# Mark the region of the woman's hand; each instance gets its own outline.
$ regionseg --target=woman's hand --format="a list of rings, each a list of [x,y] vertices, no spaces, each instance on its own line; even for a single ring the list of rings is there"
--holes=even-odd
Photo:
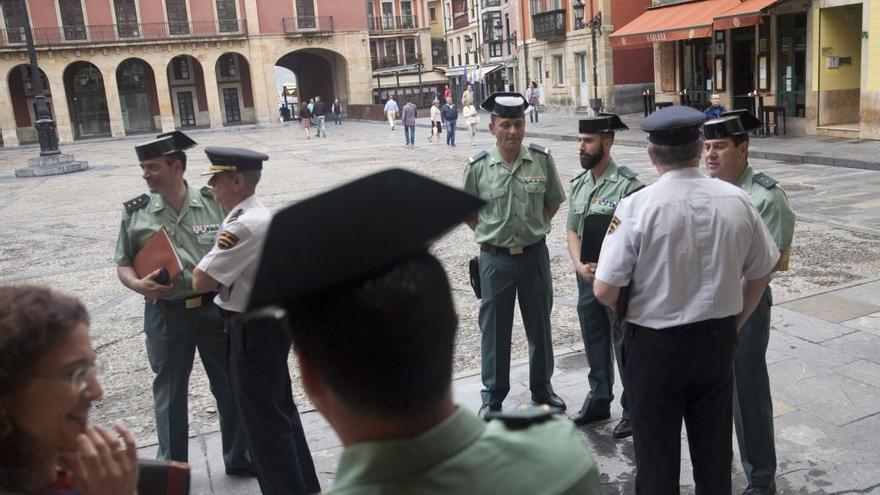
[[[138,469],[136,448],[134,438],[126,429],[120,426],[115,427],[118,437],[106,429],[99,426],[89,426],[77,439],[78,448],[75,454],[67,459],[74,476],[74,480],[78,493],[85,495],[137,495]]]

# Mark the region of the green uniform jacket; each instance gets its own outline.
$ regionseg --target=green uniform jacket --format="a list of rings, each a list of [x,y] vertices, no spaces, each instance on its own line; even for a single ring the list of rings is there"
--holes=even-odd
[[[179,215],[171,208],[166,206],[159,194],[146,194],[125,203],[119,232],[114,260],[117,266],[132,266],[134,257],[161,227],[165,227],[174,245],[183,267],[182,274],[174,281],[173,287],[165,299],[175,300],[195,295],[192,286],[192,271],[204,255],[212,248],[216,232],[226,215],[225,210],[215,201],[209,188],[196,189],[187,185],[187,192]]]
[[[736,184],[748,193],[751,202],[758,211],[763,221],[768,228],[780,252],[787,250],[791,247],[796,216],[791,208],[785,193],[777,181],[763,174],[755,174],[751,166],[747,165]]]
[[[486,423],[459,406],[456,411],[442,423],[413,439],[361,443],[347,447],[341,456],[334,485],[327,491],[328,495],[410,495],[487,494],[522,495],[545,494],[598,495],[600,491],[597,466],[581,435],[568,419],[554,418],[523,429],[509,430],[500,419]]]
[[[525,247],[540,241],[551,230],[551,222],[545,217],[544,208],[561,204],[566,198],[553,160],[546,148],[533,144],[527,148],[522,146],[513,168],[509,169],[495,146],[490,152],[483,152],[473,157],[465,169],[464,180],[464,190],[485,200],[487,204],[479,211],[475,235],[476,242],[502,247]]]
[[[641,182],[636,178],[636,174],[626,167],[618,167],[614,161],[610,160],[609,164],[598,181],[594,181],[591,171],[585,171],[571,179],[570,205],[566,223],[566,228],[571,231],[577,232],[579,236],[583,236],[584,217],[592,214],[609,215],[613,214],[621,198],[642,186]]]

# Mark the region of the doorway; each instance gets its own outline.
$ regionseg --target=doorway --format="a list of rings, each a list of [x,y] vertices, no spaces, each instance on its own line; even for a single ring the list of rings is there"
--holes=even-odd
[[[778,105],[784,106],[786,115],[798,117],[805,117],[806,55],[806,35],[807,17],[806,13],[797,13],[777,16],[778,48],[779,59],[778,68]]]
[[[712,60],[712,44],[710,38],[685,41],[681,43],[681,51],[680,56],[682,89],[687,91],[687,96],[683,97],[685,104],[702,111],[707,107],[712,88],[713,69]]]
[[[588,70],[587,65],[587,57],[585,52],[576,53],[578,74],[579,90],[579,105],[582,107],[588,107],[589,105]]]
[[[732,109],[746,109],[755,112],[752,98],[747,95],[756,89],[755,59],[755,39],[756,35],[754,26],[731,30],[732,45],[731,56],[733,97],[732,102]]]

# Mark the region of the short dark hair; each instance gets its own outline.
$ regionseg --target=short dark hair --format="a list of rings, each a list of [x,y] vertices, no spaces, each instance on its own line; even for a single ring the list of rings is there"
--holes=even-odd
[[[186,172],[187,158],[186,154],[182,151],[176,151],[167,155],[166,155],[169,165],[172,165],[175,160],[180,161],[182,167],[182,171]]]
[[[287,309],[294,349],[309,360],[328,384],[345,403],[369,416],[399,417],[426,410],[443,399],[451,387],[453,352],[457,320],[446,273],[438,260],[426,252],[412,256],[368,278],[354,284],[307,298]]]
[[[699,160],[702,154],[703,148],[703,139],[698,139],[691,142],[677,145],[663,145],[650,143],[649,147],[656,161],[662,166],[672,168],[683,168],[688,166],[693,162]]]
[[[36,461],[28,439],[15,425],[9,415],[15,399],[41,357],[60,342],[71,331],[81,324],[89,325],[89,316],[83,304],[78,299],[53,291],[45,286],[0,286],[0,489],[14,491],[23,491]]]
[[[740,134],[732,136],[731,137],[734,146],[739,146],[740,144],[749,142],[749,135],[746,133],[742,133],[744,134]]]

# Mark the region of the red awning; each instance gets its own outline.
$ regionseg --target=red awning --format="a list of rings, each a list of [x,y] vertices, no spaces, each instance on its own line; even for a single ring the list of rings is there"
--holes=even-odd
[[[653,8],[649,9],[632,21],[614,32],[610,38],[613,47],[621,47],[650,44],[656,41],[672,41],[711,37],[714,17],[729,11],[740,4],[740,0],[702,0]]]
[[[762,23],[762,11],[776,3],[779,0],[744,0],[743,2],[726,12],[715,17],[714,22],[714,30],[725,30],[756,25]]]

